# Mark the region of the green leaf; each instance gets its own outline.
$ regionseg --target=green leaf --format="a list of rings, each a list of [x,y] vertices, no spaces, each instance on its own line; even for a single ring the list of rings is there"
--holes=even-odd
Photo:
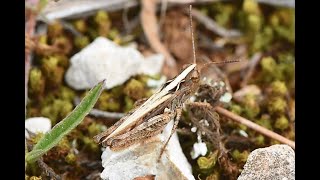
[[[98,99],[101,93],[105,83],[105,80],[104,80],[98,84],[93,88],[89,91],[89,93],[85,96],[81,102],[68,116],[53,127],[49,132],[44,135],[34,147],[32,151],[28,153],[27,153],[25,158],[27,162],[33,162],[35,161],[44,154],[56,145],[58,144],[61,139],[78,125],[79,125],[84,118],[90,111],[93,107]]]

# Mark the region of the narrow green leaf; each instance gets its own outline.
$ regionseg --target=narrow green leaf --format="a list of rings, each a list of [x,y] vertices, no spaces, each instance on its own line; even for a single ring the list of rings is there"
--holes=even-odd
[[[104,80],[90,90],[88,94],[84,97],[80,104],[65,118],[53,127],[49,132],[44,135],[34,147],[32,151],[26,154],[26,161],[30,162],[34,162],[36,160],[53,147],[58,144],[61,139],[78,125],[90,111],[93,107],[98,99],[101,93],[105,83],[105,80]]]

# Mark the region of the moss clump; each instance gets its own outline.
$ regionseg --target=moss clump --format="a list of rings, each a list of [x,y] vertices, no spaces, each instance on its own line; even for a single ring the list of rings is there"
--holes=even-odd
[[[114,97],[114,94],[113,94],[109,92],[103,91],[100,96],[98,100],[97,105],[98,109],[100,109],[106,111],[119,112],[121,107],[121,106],[120,102],[118,98]]]
[[[244,12],[249,13],[247,14],[251,14],[260,15],[261,13],[261,11],[258,4],[255,0],[244,0],[242,8]]]
[[[98,34],[101,36],[107,37],[108,34],[110,30],[111,25],[111,21],[107,12],[105,11],[99,10],[96,14],[94,18],[94,22],[95,22],[98,28]]]
[[[55,87],[59,87],[62,83],[64,73],[64,69],[58,65],[59,61],[58,57],[54,56],[50,56],[47,58],[42,59],[41,69],[43,72],[46,78],[48,86]]]
[[[59,89],[58,93],[58,97],[63,100],[70,101],[68,102],[73,102],[75,96],[75,92],[73,90],[66,86],[61,86]]]
[[[75,37],[74,42],[75,47],[79,49],[82,49],[87,46],[90,42],[90,41],[89,37],[85,36],[78,36],[80,37]]]
[[[75,154],[74,153],[70,153],[70,151],[67,156],[65,158],[65,162],[67,162],[67,163],[72,165],[76,163],[77,158]]]
[[[71,112],[73,108],[73,104],[70,101],[58,99],[54,99],[53,101],[47,104],[48,105],[43,105],[41,109],[41,115],[50,119],[53,125],[64,118]]]
[[[127,112],[129,111],[133,108],[134,104],[134,100],[132,100],[129,96],[125,96],[124,100],[125,102],[125,106],[124,111]]]
[[[84,148],[85,148],[93,152],[97,152],[99,151],[99,147],[98,144],[93,141],[93,139],[86,136],[84,136],[80,139],[82,140],[84,144]]]
[[[87,130],[88,128],[88,136],[91,137],[92,137],[102,132],[105,128],[105,126],[101,124],[94,122],[93,122],[88,126]]]
[[[135,100],[141,99],[141,98],[145,97],[145,93],[144,84],[141,82],[135,79],[131,79],[125,86],[123,90],[125,95],[127,95]]]
[[[273,129],[271,122],[270,116],[266,114],[263,114],[260,119],[256,120],[256,123],[270,130],[274,130]]]
[[[289,126],[289,120],[284,116],[280,116],[280,117],[276,119],[274,126],[274,127],[278,129],[283,130],[287,129]]]
[[[231,112],[236,113],[234,114],[242,115],[240,114],[244,111],[243,110],[241,106],[236,104],[232,104],[230,107]]]
[[[237,162],[245,163],[246,162],[249,155],[250,154],[248,150],[247,152],[246,150],[242,152],[241,152],[237,149],[233,151],[232,150],[231,156],[232,154],[233,159]]]
[[[220,3],[218,2],[213,4],[211,10],[214,14],[215,12],[214,18],[219,25],[226,27],[230,27],[233,14],[235,13],[235,7],[233,5],[229,4]]]
[[[255,144],[259,146],[263,146],[265,143],[265,137],[262,135],[260,134],[256,136],[254,140]]]
[[[269,113],[274,114],[283,114],[285,111],[287,107],[287,103],[284,98],[279,97],[275,97],[271,99],[268,102],[268,109]]]
[[[65,36],[59,36],[61,37],[57,37],[53,39],[53,43],[59,50],[59,54],[65,55],[69,55],[73,47],[73,44],[71,40],[70,40]]]
[[[257,101],[257,97],[256,96],[251,94],[248,94],[244,96],[243,104],[244,108],[243,111],[245,116],[249,118],[250,119],[254,119],[260,112],[260,107]]]
[[[269,26],[265,26],[262,31],[259,33],[255,35],[251,49],[252,52],[256,52],[262,50],[266,50],[269,46],[273,40],[274,36],[274,34],[272,30]]]
[[[75,21],[74,20],[73,24],[76,30],[80,32],[81,33],[86,33],[88,29],[87,26],[86,21],[82,19],[79,19]]]
[[[200,169],[201,170],[205,170],[212,169],[215,165],[217,161],[218,151],[214,151],[216,152],[212,153],[207,157],[200,157],[197,159],[197,163]]]
[[[29,81],[29,92],[34,96],[42,96],[45,88],[45,80],[41,71],[39,68],[33,68],[30,70]]]
[[[54,22],[48,26],[48,33],[47,33],[50,38],[53,39],[55,37],[57,37],[63,35],[64,32],[63,27],[61,23],[57,21]]]
[[[272,81],[271,87],[271,91],[272,95],[277,96],[284,96],[286,95],[288,91],[286,86],[284,82],[280,81],[274,81],[273,83]]]

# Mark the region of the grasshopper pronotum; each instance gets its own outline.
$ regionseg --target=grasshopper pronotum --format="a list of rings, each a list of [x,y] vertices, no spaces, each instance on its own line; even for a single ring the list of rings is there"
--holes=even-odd
[[[118,150],[123,149],[132,145],[146,140],[160,133],[171,120],[174,120],[174,124],[171,133],[164,146],[160,154],[161,155],[177,126],[181,116],[183,104],[197,91],[200,85],[200,75],[197,67],[193,33],[192,28],[192,21],[191,10],[192,6],[190,4],[190,26],[192,39],[193,53],[193,63],[189,65],[178,75],[173,79],[166,82],[160,89],[141,105],[133,109],[107,130],[95,136],[94,139],[97,143],[100,143],[104,146],[108,146],[112,150]]]

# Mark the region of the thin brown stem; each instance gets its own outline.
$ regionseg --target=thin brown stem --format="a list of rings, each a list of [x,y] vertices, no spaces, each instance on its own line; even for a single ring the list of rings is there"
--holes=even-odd
[[[276,140],[280,142],[288,145],[295,149],[295,142],[288,139],[282,136],[259,125],[238,115],[227,110],[221,107],[216,107],[215,109],[218,113],[227,117],[234,121],[235,121],[244,125],[266,136]]]

